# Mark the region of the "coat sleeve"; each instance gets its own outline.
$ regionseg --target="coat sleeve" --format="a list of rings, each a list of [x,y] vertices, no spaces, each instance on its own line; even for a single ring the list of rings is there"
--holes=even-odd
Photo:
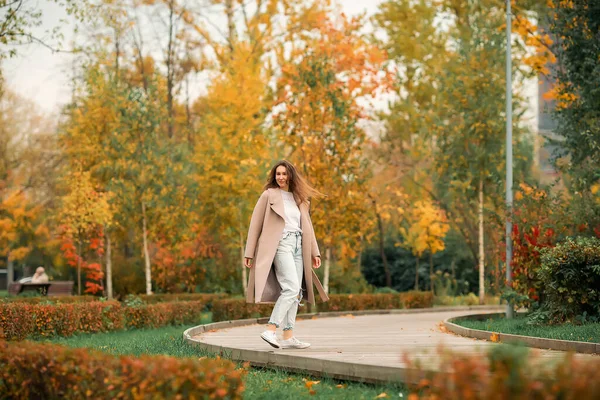
[[[310,228],[312,231],[311,255],[311,257],[320,257],[320,254],[313,225],[312,223],[312,219],[310,213],[310,209],[309,207],[308,219],[310,223]],[[310,208],[310,204],[309,202],[309,206]]]
[[[261,233],[266,211],[266,209],[268,202],[268,192],[264,191],[260,197],[253,211],[248,232],[244,257],[247,258],[253,258],[255,253],[256,246]]]

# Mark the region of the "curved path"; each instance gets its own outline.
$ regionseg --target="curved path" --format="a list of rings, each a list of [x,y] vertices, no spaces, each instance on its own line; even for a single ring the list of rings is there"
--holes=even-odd
[[[499,312],[503,308],[495,307],[474,307],[450,310],[393,310],[377,315],[355,315],[360,313],[338,313],[336,317],[324,316],[298,316],[295,332],[299,338],[312,344],[310,348],[305,350],[273,349],[258,336],[264,330],[263,319],[245,320],[211,324],[189,329],[184,334],[185,339],[210,351],[241,361],[248,361],[254,365],[276,367],[338,378],[371,382],[398,381],[417,381],[421,377],[410,373],[402,355],[407,355],[413,360],[419,360],[426,369],[438,370],[439,346],[464,353],[482,354],[496,343],[457,336],[445,331],[442,322],[448,318],[466,315]],[[563,352],[532,349],[531,351],[540,355],[540,363],[561,356]],[[595,357],[577,353],[576,357]]]

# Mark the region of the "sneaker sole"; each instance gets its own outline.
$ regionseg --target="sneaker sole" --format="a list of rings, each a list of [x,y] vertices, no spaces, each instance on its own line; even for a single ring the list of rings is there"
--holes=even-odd
[[[270,341],[261,334],[261,339],[262,339],[266,342],[273,347],[277,349],[281,348],[280,347],[279,345]]]

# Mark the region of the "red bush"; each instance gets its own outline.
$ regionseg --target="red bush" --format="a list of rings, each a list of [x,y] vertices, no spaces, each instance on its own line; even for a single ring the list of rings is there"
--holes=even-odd
[[[317,304],[317,312],[342,311],[378,310],[387,309],[418,308],[427,308],[433,306],[433,294],[429,292],[412,291],[396,294],[343,294],[331,295],[329,301]],[[247,304],[244,299],[227,299],[213,301],[213,322],[221,321],[243,319],[262,317],[268,317],[271,313],[273,306],[272,304]]]
[[[8,340],[21,340],[29,338],[34,338],[58,336],[70,336],[76,333],[89,333],[119,330],[127,328],[154,328],[169,325],[177,325],[199,323],[201,315],[204,309],[204,303],[200,301],[174,302],[126,307],[115,301],[108,302],[98,302],[63,304],[31,304],[19,302],[0,303],[0,333]]]
[[[21,340],[27,338],[33,338],[57,336],[69,336],[75,333],[88,333],[117,330],[124,328],[120,304],[115,301],[110,302],[98,302],[63,304],[31,304],[18,302],[4,303],[0,304],[0,329],[4,337],[9,340]]]
[[[173,302],[152,304],[134,307],[124,307],[125,324],[127,328],[154,328],[169,325],[177,325],[199,323],[205,304],[201,301],[187,301],[185,302]]]
[[[8,343],[0,343],[0,398],[21,399],[39,399],[43,398],[70,399],[92,398],[99,399],[131,399],[222,398],[241,399],[244,388],[243,382],[244,370],[236,368],[232,362],[220,359],[203,359],[179,358],[163,356],[119,357],[85,349],[76,349],[55,345],[30,342]]]

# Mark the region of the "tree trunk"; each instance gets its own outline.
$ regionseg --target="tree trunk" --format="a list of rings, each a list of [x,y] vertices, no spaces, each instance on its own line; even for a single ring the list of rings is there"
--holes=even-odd
[[[235,40],[236,40],[236,34],[234,16],[233,4],[233,0],[225,0],[225,10],[227,18],[228,24],[228,39],[230,51],[233,53]]]
[[[432,253],[430,250],[429,255],[430,273],[430,290],[433,294],[434,291],[433,286],[433,278],[434,274],[433,267],[433,260]]]
[[[326,249],[326,254],[324,266],[324,273],[323,286],[325,293],[329,294],[329,277],[330,273],[331,257],[331,247],[328,246]]]
[[[107,299],[113,299],[112,271],[111,248],[111,242],[109,234],[107,232],[106,237],[106,279]]]
[[[501,293],[500,286],[500,262],[496,262],[495,281],[495,291],[494,291],[497,295]]]
[[[391,274],[388,263],[387,258],[385,254],[384,243],[384,234],[383,223],[380,215],[378,212],[376,202],[377,201],[373,200],[373,204],[375,209],[375,213],[377,218],[379,234],[379,241],[380,255],[382,259],[384,270],[386,285],[387,287],[391,288],[392,284],[391,278]]]
[[[479,201],[478,208],[479,230],[479,303],[484,304],[485,291],[484,280],[485,265],[484,240],[484,217],[483,212],[484,200],[483,183],[483,179],[481,176],[479,183]]]
[[[240,223],[239,238],[240,259],[242,271],[242,285],[244,297],[246,297],[247,293],[247,268],[244,264],[244,243],[243,238],[242,227]]]
[[[416,266],[415,283],[415,290],[419,290],[419,256],[416,256]]]
[[[7,257],[7,289],[10,284],[14,282],[14,266],[12,258],[10,256],[10,251]]]
[[[145,262],[145,267],[146,289],[146,294],[152,294],[151,273],[150,254],[149,256],[147,233],[147,226],[146,209],[145,204],[146,203],[142,202],[143,229],[143,246]]]
[[[192,121],[190,104],[189,83],[189,75],[186,75],[186,106],[185,104],[186,112],[187,135],[187,137],[188,145],[190,149],[193,147],[192,130]]]
[[[174,4],[170,2],[169,5],[169,32],[167,52],[167,92],[168,130],[168,137],[172,138],[174,134],[174,109],[173,105],[174,77],[174,50],[173,52],[175,38],[174,25]]]
[[[120,41],[120,33],[118,28],[115,28],[114,36],[115,44],[115,79],[118,83],[119,72],[120,66],[119,67],[119,62],[121,54]]]
[[[462,288],[460,292],[458,290],[458,283],[456,280],[455,267],[456,261],[453,257],[450,265],[451,269],[451,273],[453,292],[451,295],[458,295],[462,292]]]
[[[81,295],[81,241],[78,241],[77,268],[78,289],[78,295]]]
[[[361,235],[359,243],[359,246],[357,260],[357,266],[356,264],[357,271],[359,275],[358,275],[359,277],[362,272],[361,271],[361,261],[363,249],[363,236]]]

